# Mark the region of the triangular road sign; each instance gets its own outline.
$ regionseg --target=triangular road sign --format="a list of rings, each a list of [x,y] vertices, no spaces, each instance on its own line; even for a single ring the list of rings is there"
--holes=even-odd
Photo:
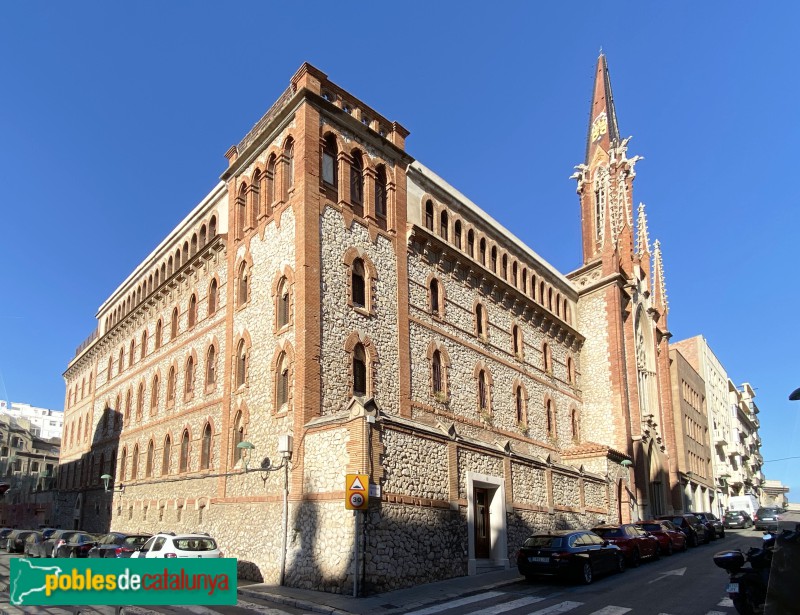
[[[365,488],[360,480],[358,476],[356,476],[353,481],[350,487],[350,490],[355,491],[363,491],[366,489]]]

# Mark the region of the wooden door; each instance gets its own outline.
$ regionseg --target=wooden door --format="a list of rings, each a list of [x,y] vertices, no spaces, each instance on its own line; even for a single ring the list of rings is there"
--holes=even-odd
[[[475,558],[489,558],[491,550],[489,508],[489,490],[482,488],[475,488]]]

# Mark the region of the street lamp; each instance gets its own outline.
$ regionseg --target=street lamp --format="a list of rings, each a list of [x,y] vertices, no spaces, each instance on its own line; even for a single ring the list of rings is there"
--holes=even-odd
[[[245,441],[237,443],[236,448],[240,451],[245,471],[246,472],[248,471],[249,459],[251,452],[255,447],[251,442]]]
[[[789,396],[789,400],[793,401],[797,401],[800,400],[800,388],[796,388]]]
[[[123,483],[118,486],[113,486],[109,487],[109,484],[113,477],[109,474],[104,474],[100,477],[103,482],[105,492],[117,492],[124,493],[125,487]]]

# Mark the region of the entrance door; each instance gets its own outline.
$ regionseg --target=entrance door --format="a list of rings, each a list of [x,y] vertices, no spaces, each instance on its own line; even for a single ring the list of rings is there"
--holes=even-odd
[[[484,488],[475,488],[475,559],[489,558],[491,550],[489,513],[489,491]]]

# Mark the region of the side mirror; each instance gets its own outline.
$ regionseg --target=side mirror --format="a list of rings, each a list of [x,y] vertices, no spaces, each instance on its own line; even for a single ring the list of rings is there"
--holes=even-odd
[[[610,542],[607,540],[603,540],[602,546],[603,545],[605,547],[609,546]]]

